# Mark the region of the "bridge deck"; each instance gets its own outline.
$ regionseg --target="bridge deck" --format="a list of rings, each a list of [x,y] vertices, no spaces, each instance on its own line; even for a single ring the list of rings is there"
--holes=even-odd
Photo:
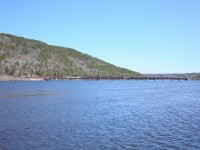
[[[85,77],[42,77],[46,80],[53,80],[57,79],[62,80],[188,80],[188,78],[184,78],[180,77],[181,78],[175,77],[105,77],[91,76],[87,77],[89,76]]]

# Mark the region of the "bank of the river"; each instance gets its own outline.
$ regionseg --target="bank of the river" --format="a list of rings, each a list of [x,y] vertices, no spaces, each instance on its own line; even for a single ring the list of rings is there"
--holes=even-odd
[[[20,77],[6,76],[1,76],[0,79],[0,81],[41,81],[45,79],[42,78],[34,78],[24,77]]]

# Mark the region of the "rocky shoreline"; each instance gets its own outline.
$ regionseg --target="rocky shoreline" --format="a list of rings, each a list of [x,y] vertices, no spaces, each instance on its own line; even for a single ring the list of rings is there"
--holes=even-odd
[[[20,77],[6,76],[1,76],[0,79],[0,81],[41,81],[45,80],[42,78],[38,78],[24,77]]]

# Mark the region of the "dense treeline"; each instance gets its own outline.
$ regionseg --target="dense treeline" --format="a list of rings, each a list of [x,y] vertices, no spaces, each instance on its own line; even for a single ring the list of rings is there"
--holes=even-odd
[[[143,76],[142,74],[126,69],[118,67],[88,55],[82,53],[70,48],[59,47],[57,46],[52,46],[39,41],[26,39],[24,38],[11,35],[7,34],[0,34],[0,71],[1,75],[22,76],[32,75],[47,76],[94,76],[98,75],[103,76],[127,76],[138,77]]]
[[[189,79],[194,80],[200,80],[200,73],[187,73],[186,75]]]
[[[190,80],[200,80],[200,73],[179,73],[181,74],[175,73],[177,74],[147,74],[144,76],[149,77],[163,77],[178,78],[186,78]]]

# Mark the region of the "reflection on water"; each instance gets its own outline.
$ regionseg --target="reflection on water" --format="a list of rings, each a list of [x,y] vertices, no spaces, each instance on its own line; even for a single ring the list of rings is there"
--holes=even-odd
[[[200,82],[194,81],[99,81],[69,81],[53,82],[0,82],[0,149],[99,149],[200,149],[200,95],[199,91],[200,87]]]

